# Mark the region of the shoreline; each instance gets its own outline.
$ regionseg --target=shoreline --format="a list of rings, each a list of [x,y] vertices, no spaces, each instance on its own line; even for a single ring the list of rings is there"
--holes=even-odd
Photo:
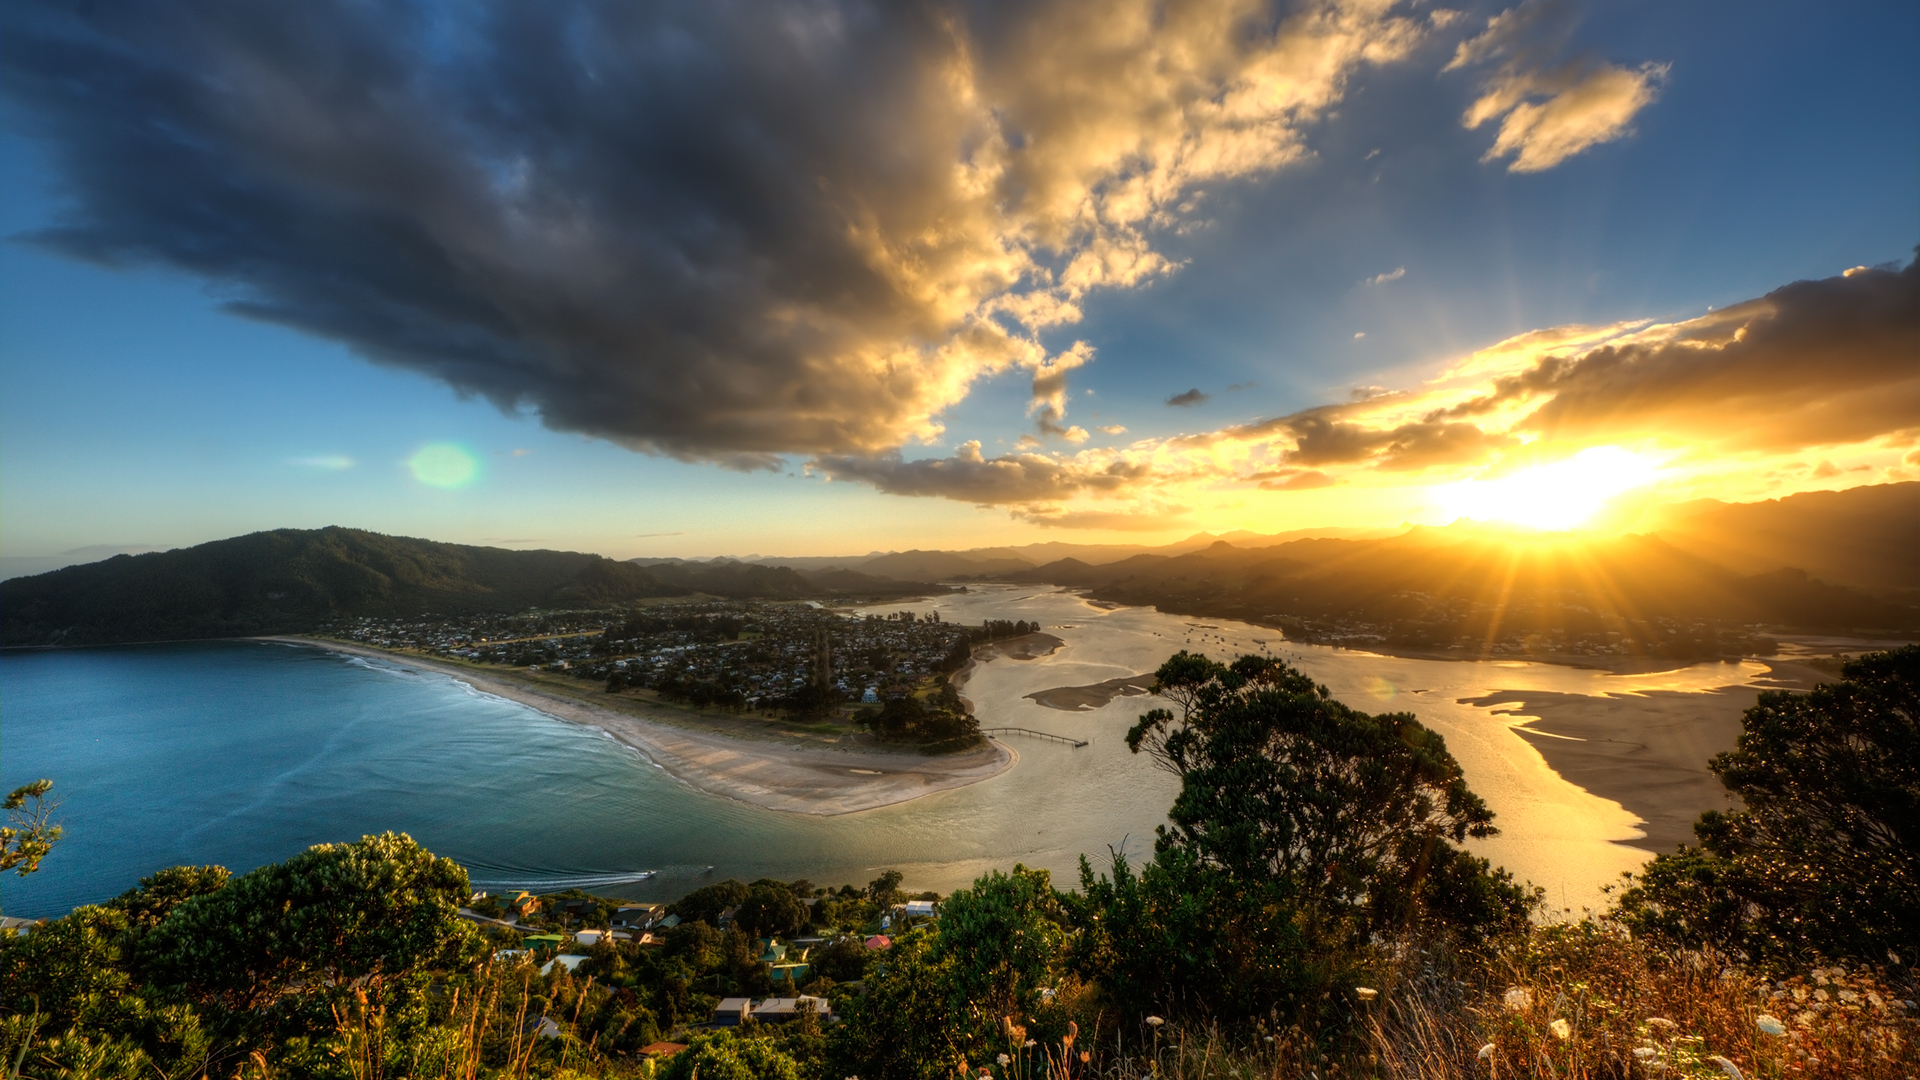
[[[813,744],[801,740],[687,726],[579,700],[498,674],[430,658],[329,639],[291,635],[273,635],[244,639],[318,649],[339,655],[382,660],[419,671],[448,676],[477,690],[525,706],[553,719],[601,731],[677,779],[701,791],[771,810],[815,816],[838,816],[889,806],[988,780],[1010,770],[1018,761],[1017,752],[990,738],[978,749],[948,756]]]
[[[1593,696],[1541,690],[1493,689],[1477,697],[1457,699],[1508,722],[1511,730],[1541,755],[1548,768],[1567,782],[1618,804],[1641,819],[1642,837],[1617,842],[1659,855],[1695,841],[1692,826],[1703,811],[1735,809],[1739,804],[1708,766],[1711,757],[1734,748],[1743,730],[1742,715],[1762,693],[1779,690],[1804,691],[1833,677],[1791,661],[1762,658],[1771,671],[1748,685],[1727,685],[1703,691],[1640,690]]]

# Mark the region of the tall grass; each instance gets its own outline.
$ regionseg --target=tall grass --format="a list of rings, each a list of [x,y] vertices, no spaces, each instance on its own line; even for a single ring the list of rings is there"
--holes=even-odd
[[[1786,977],[1751,972],[1710,953],[1669,951],[1638,941],[1605,922],[1536,928],[1487,951],[1438,965],[1418,953],[1385,972],[1376,996],[1353,990],[1364,1017],[1358,1036],[1332,1040],[1328,1033],[1264,1023],[1232,1030],[1206,1025],[1148,1024],[1125,1046],[1097,1037],[1084,1055],[1060,1047],[1009,1047],[1008,1060],[987,1070],[1003,1080],[1359,1080],[1655,1079],[1920,1080],[1920,1031],[1911,970],[1872,971],[1857,967],[1819,966]]]

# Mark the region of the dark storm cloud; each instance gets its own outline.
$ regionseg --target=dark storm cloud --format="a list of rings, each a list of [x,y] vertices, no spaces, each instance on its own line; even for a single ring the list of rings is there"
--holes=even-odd
[[[1920,275],[1912,262],[1904,269],[1858,268],[1842,276],[1789,284],[1763,297],[1676,326],[1649,342],[1605,346],[1575,357],[1547,356],[1521,372],[1496,380],[1493,391],[1429,418],[1436,422],[1478,416],[1515,403],[1539,402],[1514,428],[1536,431],[1549,441],[1575,443],[1653,435],[1731,450],[1790,451],[1813,446],[1858,442],[1913,427],[1920,414],[1920,370],[1914,361],[1920,338]]]
[[[914,496],[937,496],[984,505],[1035,504],[1057,503],[1084,494],[1122,494],[1147,482],[1153,476],[1148,465],[1118,460],[1089,463],[1047,455],[1014,453],[985,459],[978,442],[967,442],[951,457],[906,461],[897,453],[868,456],[821,457],[813,465],[836,480],[859,480],[890,494]]]
[[[1300,132],[1336,105],[1353,71],[1407,55],[1428,26],[1371,0],[1318,0],[1280,11],[1246,0],[863,3],[831,0],[631,4],[605,0],[493,0],[464,6],[340,0],[56,3],[16,0],[0,9],[8,56],[0,80],[15,120],[46,142],[71,203],[38,242],[89,260],[172,265],[214,282],[237,312],[341,340],[375,361],[424,372],[508,409],[537,411],[547,424],[677,456],[764,467],[781,454],[869,454],[939,433],[938,415],[987,373],[1031,368],[1041,431],[1075,440],[1086,434],[1063,424],[1065,371],[1091,354],[1049,357],[1038,332],[1076,320],[1086,292],[1139,285],[1173,270],[1149,243],[1196,183],[1271,171],[1307,154]]]
[[[1209,395],[1196,388],[1192,388],[1187,391],[1173,395],[1166,399],[1165,404],[1174,407],[1188,407],[1204,403],[1210,399]]]

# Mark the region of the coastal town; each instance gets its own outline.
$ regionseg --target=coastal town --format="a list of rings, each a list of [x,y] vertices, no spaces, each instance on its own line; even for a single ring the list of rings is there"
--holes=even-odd
[[[937,612],[853,613],[812,602],[790,603],[696,600],[641,607],[611,618],[605,610],[402,620],[363,618],[328,629],[327,636],[368,646],[445,660],[566,676],[660,701],[722,710],[821,714],[841,706],[884,705],[886,701],[937,693],[945,678],[965,666],[974,643],[1033,633],[1039,626],[1019,621],[966,626],[943,622]]]

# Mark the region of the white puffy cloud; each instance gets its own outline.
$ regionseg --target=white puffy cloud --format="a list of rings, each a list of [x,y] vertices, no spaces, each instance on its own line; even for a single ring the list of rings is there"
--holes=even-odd
[[[1547,170],[1590,148],[1631,134],[1633,118],[1656,98],[1671,66],[1651,61],[1632,68],[1585,58],[1562,63],[1555,58],[1566,45],[1573,19],[1570,6],[1559,0],[1529,0],[1490,19],[1484,32],[1459,44],[1447,71],[1499,62],[1498,67],[1484,79],[1481,92],[1463,116],[1463,125],[1471,130],[1499,120],[1497,136],[1484,161],[1508,159],[1510,172],[1534,172]]]

